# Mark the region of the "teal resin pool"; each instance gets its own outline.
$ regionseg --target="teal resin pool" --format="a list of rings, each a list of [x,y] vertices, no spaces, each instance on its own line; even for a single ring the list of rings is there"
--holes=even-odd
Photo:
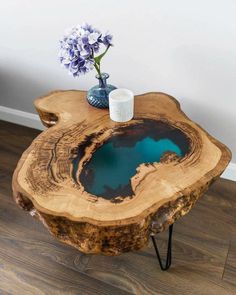
[[[143,163],[148,163],[159,162],[162,156],[167,152],[174,152],[180,157],[184,156],[188,151],[189,147],[189,141],[185,134],[178,129],[159,121],[147,119],[140,123],[130,126],[123,127],[111,137],[100,147],[95,151],[90,160],[85,165],[79,179],[86,191],[94,195],[109,199],[119,196],[131,196],[133,193],[130,183],[130,179],[136,174],[136,168]],[[79,161],[81,157],[81,152],[78,157],[73,160],[74,169],[73,170],[73,177],[76,178],[76,173]],[[85,148],[86,144],[82,147]]]

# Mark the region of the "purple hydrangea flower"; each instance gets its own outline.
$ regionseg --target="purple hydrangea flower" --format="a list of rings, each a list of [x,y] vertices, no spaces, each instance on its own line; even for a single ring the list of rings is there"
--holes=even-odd
[[[109,47],[112,46],[112,36],[109,34],[102,35],[99,30],[88,24],[84,24],[75,26],[68,30],[60,41],[60,47],[59,58],[62,65],[69,70],[69,73],[78,78],[81,74],[85,74],[91,70],[95,67],[100,76],[100,60],[105,54],[99,59],[99,55],[95,56],[95,54],[98,54],[101,48],[101,46],[105,47],[104,53],[106,53]]]
[[[113,45],[112,42],[113,36],[109,34],[107,34],[103,37],[103,41],[102,41],[105,46],[112,46]]]

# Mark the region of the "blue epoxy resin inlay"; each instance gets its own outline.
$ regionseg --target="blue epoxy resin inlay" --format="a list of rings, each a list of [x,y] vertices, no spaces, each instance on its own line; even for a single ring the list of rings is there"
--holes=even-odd
[[[159,162],[161,157],[166,151],[175,152],[178,156],[182,156],[180,148],[175,143],[168,139],[161,139],[157,141],[149,137],[147,137],[136,143],[134,147],[115,147],[113,143],[110,142],[105,144],[95,152],[89,164],[89,169],[94,172],[93,180],[88,191],[95,195],[103,195],[108,187],[114,190],[126,186],[130,178],[136,174],[136,168],[143,163],[148,163]]]
[[[145,119],[142,123],[138,123],[134,125],[121,127],[114,131],[114,135],[110,138],[100,147],[95,151],[90,160],[85,165],[79,177],[79,180],[87,191],[93,195],[100,196],[107,199],[111,199],[120,196],[130,196],[133,194],[130,182],[130,179],[136,174],[136,170],[139,165],[143,163],[148,163],[159,162],[162,156],[167,152],[172,152],[182,158],[189,150],[189,140],[183,132],[178,129],[160,121]],[[76,178],[76,173],[79,161],[82,156],[81,151],[73,161],[73,177]],[[87,147],[85,142],[81,149]],[[88,140],[87,145],[90,145]]]

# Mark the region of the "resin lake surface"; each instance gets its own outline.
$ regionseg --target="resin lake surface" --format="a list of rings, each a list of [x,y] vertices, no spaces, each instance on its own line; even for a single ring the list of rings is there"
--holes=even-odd
[[[106,199],[111,199],[120,196],[129,196],[133,195],[130,179],[136,174],[136,168],[143,163],[148,163],[159,162],[162,156],[167,152],[175,152],[179,157],[183,157],[189,150],[189,140],[185,134],[180,130],[164,122],[146,119],[139,123],[132,125],[118,128],[114,130],[114,134],[97,149],[93,154],[90,160],[85,164],[79,177],[79,180],[84,187],[86,191],[94,195],[102,197]],[[86,145],[78,148],[78,155],[73,161],[73,176],[76,180],[76,174],[79,162],[81,158],[81,148],[85,149]]]

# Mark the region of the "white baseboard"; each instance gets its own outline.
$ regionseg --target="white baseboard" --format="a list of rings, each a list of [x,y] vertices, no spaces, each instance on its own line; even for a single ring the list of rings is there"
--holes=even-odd
[[[236,163],[230,162],[230,163],[224,172],[221,176],[223,178],[225,178],[231,180],[236,181]]]
[[[38,115],[36,114],[31,113],[18,110],[2,106],[0,106],[0,120],[2,120],[10,122],[29,127],[41,130],[44,130],[45,128],[42,124],[40,120]],[[223,173],[221,177],[231,180],[236,181],[236,163],[231,162],[228,166],[224,173]]]
[[[43,130],[45,129],[39,118],[40,117],[36,114],[31,113],[11,108],[6,107],[4,106],[0,106],[0,120],[8,121],[9,122],[14,123],[36,129]]]

